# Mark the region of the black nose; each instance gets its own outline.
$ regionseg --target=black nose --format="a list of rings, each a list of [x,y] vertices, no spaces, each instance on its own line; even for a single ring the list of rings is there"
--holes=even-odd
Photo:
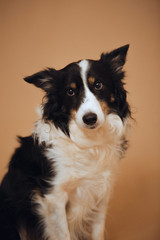
[[[97,121],[97,115],[94,113],[90,113],[92,112],[88,113],[83,116],[83,120],[85,124],[90,125],[90,126],[95,124]]]

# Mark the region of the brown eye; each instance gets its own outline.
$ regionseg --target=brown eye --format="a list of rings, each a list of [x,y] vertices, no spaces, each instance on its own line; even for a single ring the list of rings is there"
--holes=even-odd
[[[74,96],[75,95],[75,91],[71,88],[70,87],[67,91],[67,95],[70,96]]]
[[[97,90],[101,90],[103,88],[103,84],[100,82],[96,82],[95,85],[95,89]]]

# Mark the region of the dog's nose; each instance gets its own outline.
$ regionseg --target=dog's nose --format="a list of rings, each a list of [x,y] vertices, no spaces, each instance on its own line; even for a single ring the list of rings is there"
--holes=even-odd
[[[83,122],[88,125],[92,126],[93,125],[97,122],[97,115],[94,113],[91,112],[86,114],[83,116]]]

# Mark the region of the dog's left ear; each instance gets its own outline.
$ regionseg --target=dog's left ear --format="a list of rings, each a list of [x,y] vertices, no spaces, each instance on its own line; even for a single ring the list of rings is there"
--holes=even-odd
[[[30,76],[24,78],[25,81],[29,83],[33,84],[37,87],[42,89],[46,92],[48,92],[51,88],[53,86],[56,70],[55,70],[51,68],[46,69],[48,70],[41,71]]]
[[[111,53],[103,54],[101,56],[101,60],[103,61],[107,61],[112,64],[111,65],[114,71],[119,72],[121,72],[122,69],[124,64],[125,64],[127,52],[129,47],[129,44],[126,45],[121,47],[110,52]]]

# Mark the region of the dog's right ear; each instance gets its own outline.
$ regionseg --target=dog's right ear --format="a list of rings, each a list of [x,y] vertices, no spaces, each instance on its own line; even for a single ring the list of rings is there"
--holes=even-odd
[[[56,70],[49,68],[47,70],[41,71],[30,76],[24,78],[25,81],[29,83],[33,84],[39,88],[40,88],[47,92],[50,90],[53,85],[55,76]]]

